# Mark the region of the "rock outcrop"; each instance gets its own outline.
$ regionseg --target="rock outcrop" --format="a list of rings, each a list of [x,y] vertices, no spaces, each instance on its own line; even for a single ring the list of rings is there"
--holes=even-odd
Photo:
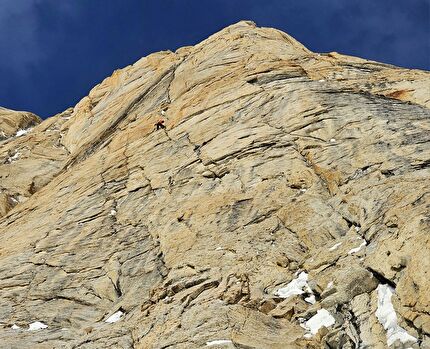
[[[7,139],[14,136],[20,136],[26,133],[28,130],[41,122],[41,119],[36,115],[32,113],[26,112],[15,111],[0,107],[0,141]]]
[[[106,78],[73,108],[45,120],[20,137],[11,137],[20,128],[28,128],[17,117],[0,146],[0,237],[0,347],[5,348],[388,348],[430,348],[430,331],[430,248],[430,143],[430,74],[337,54],[315,54],[278,29],[259,28],[250,22],[241,22],[222,30],[196,46],[152,54]],[[166,129],[153,130],[163,110]]]

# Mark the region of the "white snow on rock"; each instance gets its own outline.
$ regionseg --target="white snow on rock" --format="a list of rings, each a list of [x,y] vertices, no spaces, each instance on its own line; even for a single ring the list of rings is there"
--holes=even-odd
[[[19,158],[21,154],[22,153],[16,152],[13,156],[9,158],[12,162],[13,161],[19,159]]]
[[[388,285],[380,284],[377,289],[378,295],[378,300],[377,309],[375,314],[379,321],[387,332],[387,345],[389,346],[393,344],[396,340],[400,340],[402,343],[411,342],[417,342],[417,339],[406,332],[406,330],[399,326],[397,322],[397,316],[391,301],[391,298],[394,293],[394,289]]]
[[[343,242],[339,242],[337,243],[330,248],[328,249],[331,251],[336,250],[342,243]]]
[[[17,152],[12,156],[8,157],[8,160],[7,158],[6,163],[11,163],[19,159],[21,154],[22,153]]]
[[[115,216],[117,213],[117,211],[113,209],[110,211],[110,215],[113,216]]]
[[[121,310],[118,311],[109,317],[104,321],[107,323],[114,323],[118,321],[122,318],[124,314]]]
[[[336,141],[336,139],[335,138],[331,138],[330,141],[330,143],[335,143]]]
[[[309,338],[317,333],[323,326],[328,328],[329,327],[335,324],[335,320],[333,316],[325,309],[319,309],[316,314],[307,321],[305,323],[301,324],[302,327],[306,329],[309,333],[305,334],[305,338]]]
[[[11,327],[11,329],[16,330],[21,329],[21,327],[17,326],[19,325],[13,324]]]
[[[364,239],[361,244],[357,247],[352,249],[349,251],[348,250],[348,254],[353,254],[358,252],[362,249],[361,248],[367,245],[367,243]]]
[[[327,286],[327,289],[331,288],[333,285],[333,281],[330,281]]]
[[[312,294],[312,290],[309,287],[307,282],[308,278],[308,274],[304,272],[301,272],[296,279],[292,280],[286,287],[278,289],[275,293],[275,295],[280,297],[282,298],[286,298],[290,297],[294,295],[299,295],[305,293],[305,291],[311,294]]]
[[[305,298],[304,300],[309,303],[311,304],[315,304],[316,302],[315,295],[311,294],[311,295]]]
[[[232,344],[232,341],[230,340],[212,340],[214,341],[210,341],[206,342],[206,346],[223,345],[228,344]]]
[[[27,128],[29,129],[22,129],[18,130],[15,136],[15,137],[19,137],[28,133],[32,128]]]
[[[29,323],[29,327],[28,331],[35,331],[48,328],[48,326],[42,322],[37,321],[30,324]]]

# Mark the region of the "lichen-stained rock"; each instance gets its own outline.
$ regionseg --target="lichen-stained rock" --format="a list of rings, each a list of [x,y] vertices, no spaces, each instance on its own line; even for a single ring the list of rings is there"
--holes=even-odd
[[[423,348],[429,343],[430,327],[428,284],[429,257],[430,113],[428,107],[430,74],[337,54],[314,54],[282,31],[257,27],[251,22],[240,22],[221,31],[196,46],[152,54],[115,73],[94,88],[75,107],[46,120],[25,135],[1,142],[0,245],[0,343],[10,348],[322,348],[387,348],[387,332],[375,314],[380,302],[376,288],[384,283],[393,288],[392,302],[398,325],[409,334],[408,341],[397,340],[392,347]],[[301,272],[307,273],[305,286],[282,298],[278,290],[293,285]],[[330,321],[310,333],[308,323],[314,324],[320,313],[330,317]],[[37,320],[49,327],[35,331],[25,330]],[[163,116],[167,128],[155,131],[154,123]]]

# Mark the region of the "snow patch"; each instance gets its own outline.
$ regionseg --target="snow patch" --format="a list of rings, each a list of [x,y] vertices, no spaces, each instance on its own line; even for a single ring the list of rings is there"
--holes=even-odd
[[[19,159],[19,158],[21,154],[22,153],[16,152],[13,156],[8,159],[11,161],[13,161]]]
[[[348,250],[348,254],[353,254],[358,252],[362,249],[361,248],[367,245],[367,243],[364,239],[361,244],[357,247],[352,249],[349,251]]]
[[[406,330],[399,326],[397,322],[397,316],[391,301],[391,298],[394,293],[394,289],[388,285],[380,284],[377,289],[378,295],[378,300],[377,309],[375,314],[379,321],[387,332],[386,334],[387,338],[387,345],[389,346],[393,344],[396,340],[400,340],[401,343],[412,342],[417,342],[417,339],[406,332]]]
[[[296,279],[292,280],[286,287],[278,289],[275,293],[275,295],[280,297],[283,298],[287,298],[295,295],[299,295],[302,294],[306,292],[311,294],[309,298],[309,304],[312,299],[311,297],[313,293],[309,286],[307,282],[308,278],[308,274],[304,272],[301,272]]]
[[[340,243],[337,243],[330,248],[328,249],[331,251],[336,250],[342,243],[343,242],[338,242]]]
[[[316,302],[315,296],[316,295],[312,294],[310,296],[305,298],[304,300],[309,303],[311,304],[315,304]]]
[[[19,137],[24,135],[28,133],[32,128],[29,128],[25,129],[19,129],[16,134],[15,137]]]
[[[232,344],[232,341],[230,340],[212,340],[214,341],[210,341],[206,342],[206,346],[223,345],[228,344]]]
[[[329,327],[335,324],[335,320],[333,316],[325,309],[319,309],[316,314],[303,324],[301,324],[302,327],[306,329],[309,333],[305,334],[305,338],[309,338],[317,333],[323,326],[328,328]]]
[[[48,328],[48,326],[42,322],[37,321],[30,324],[29,323],[29,327],[28,331],[35,331]]]
[[[11,329],[16,330],[21,329],[21,327],[17,326],[19,325],[13,324],[11,327]]]
[[[118,321],[123,317],[124,313],[120,310],[118,311],[109,317],[104,321],[107,323],[114,323]]]
[[[11,163],[19,159],[21,154],[20,152],[16,152],[14,155],[7,158],[6,163]]]
[[[336,139],[335,138],[331,138],[330,141],[330,143],[335,143],[336,141]]]
[[[117,212],[117,211],[113,209],[110,211],[110,215],[112,216],[116,216]]]
[[[327,286],[327,289],[331,288],[332,286],[333,288],[333,281],[330,281]]]

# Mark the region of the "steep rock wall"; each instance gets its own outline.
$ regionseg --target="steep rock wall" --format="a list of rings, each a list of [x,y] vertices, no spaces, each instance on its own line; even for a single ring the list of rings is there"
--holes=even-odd
[[[404,69],[335,53],[314,54],[285,33],[245,22],[228,27],[195,46],[150,55],[104,80],[74,107],[41,123],[27,134],[0,142],[2,192],[17,202],[4,208],[0,224],[0,324],[0,341],[12,348],[199,348],[207,346],[225,348],[387,348],[387,332],[376,317],[379,285],[389,285],[395,294],[391,297],[399,325],[418,341],[394,342],[396,347],[428,348],[430,328],[429,279],[429,90],[430,73]],[[323,308],[335,319],[315,334],[308,329]],[[154,124],[164,109],[167,129],[154,131]],[[293,295],[283,298],[300,277],[308,279]],[[25,330],[35,320],[49,327],[38,331]],[[119,311],[123,314],[118,322],[106,324],[105,319]]]

